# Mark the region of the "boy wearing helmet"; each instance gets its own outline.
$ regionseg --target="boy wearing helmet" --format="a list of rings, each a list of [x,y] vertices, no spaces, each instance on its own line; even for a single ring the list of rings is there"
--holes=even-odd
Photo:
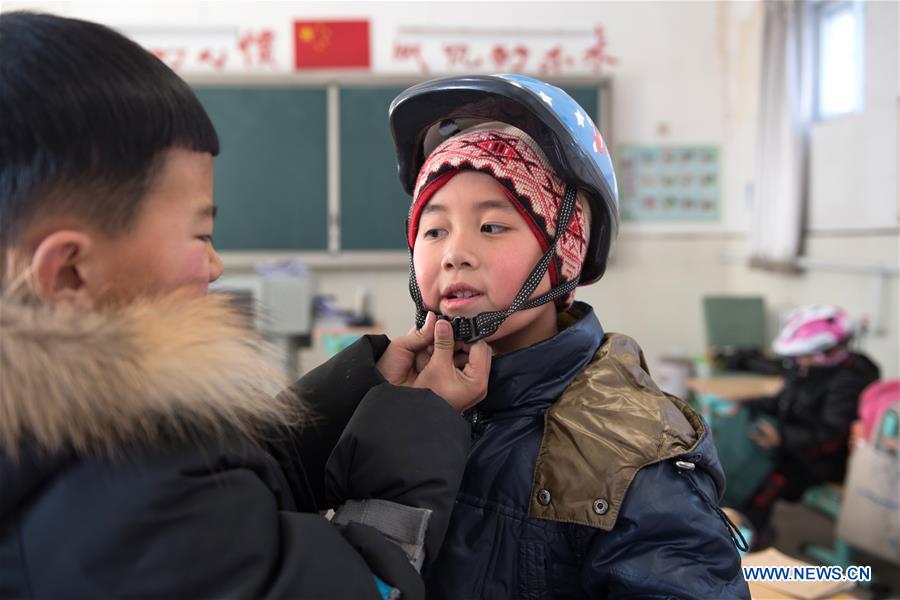
[[[729,522],[716,506],[725,482],[712,441],[700,417],[681,400],[663,393],[650,378],[639,346],[626,336],[604,332],[591,306],[573,300],[575,286],[596,281],[603,273],[617,220],[616,187],[611,161],[598,131],[582,108],[560,89],[527,77],[502,75],[452,78],[423,83],[403,92],[391,106],[390,117],[403,184],[412,197],[407,233],[411,259],[410,290],[417,307],[416,324],[431,324],[435,314],[452,322],[462,363],[471,341],[485,339],[494,352],[486,400],[468,412],[474,441],[445,543],[427,577],[429,598],[604,598],[610,597],[749,598]],[[427,352],[417,354],[417,367],[428,365]]]
[[[757,399],[745,403],[752,411],[774,417],[777,425],[759,419],[750,437],[761,448],[774,449],[776,453],[773,472],[751,497],[743,510],[761,535],[761,544],[773,539],[773,533],[767,526],[776,498],[797,502],[808,488],[826,482],[841,482],[844,478],[849,449],[848,442],[852,423],[856,417],[859,397],[863,389],[879,377],[879,369],[869,358],[847,348],[854,331],[845,310],[829,305],[812,305],[796,309],[789,314],[781,331],[773,343],[773,350],[788,360],[790,365],[783,390],[775,396]]]

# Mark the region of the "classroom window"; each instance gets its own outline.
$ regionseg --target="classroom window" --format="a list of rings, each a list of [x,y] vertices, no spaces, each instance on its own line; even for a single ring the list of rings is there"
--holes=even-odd
[[[841,115],[860,111],[862,107],[864,63],[863,58],[863,4],[857,0],[849,1],[821,0],[814,5],[814,24],[816,35],[816,106],[818,118],[822,120]]]

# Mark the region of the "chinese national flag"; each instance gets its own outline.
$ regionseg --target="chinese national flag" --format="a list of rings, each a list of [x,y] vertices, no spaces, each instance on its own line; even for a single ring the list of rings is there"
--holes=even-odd
[[[342,20],[340,21],[294,21],[295,65],[296,70],[339,68],[370,68],[369,20]]]

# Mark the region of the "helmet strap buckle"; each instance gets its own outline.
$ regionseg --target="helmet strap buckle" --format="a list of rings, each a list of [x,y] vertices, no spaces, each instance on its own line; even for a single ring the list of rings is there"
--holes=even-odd
[[[486,336],[486,332],[482,331],[478,325],[477,316],[473,317],[457,316],[451,319],[442,315],[442,319],[450,320],[453,329],[454,339],[463,341],[467,343],[471,343],[479,340]]]

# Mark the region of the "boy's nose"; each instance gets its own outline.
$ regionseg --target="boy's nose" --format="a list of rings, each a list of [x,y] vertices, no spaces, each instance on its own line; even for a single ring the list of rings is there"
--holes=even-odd
[[[460,236],[453,236],[448,241],[443,258],[443,268],[447,270],[463,268],[472,268],[477,266],[477,259],[474,253],[471,249],[472,245]]]
[[[221,275],[223,271],[223,264],[221,258],[215,250],[211,242],[209,245],[210,262],[209,277],[209,283],[216,281]]]

